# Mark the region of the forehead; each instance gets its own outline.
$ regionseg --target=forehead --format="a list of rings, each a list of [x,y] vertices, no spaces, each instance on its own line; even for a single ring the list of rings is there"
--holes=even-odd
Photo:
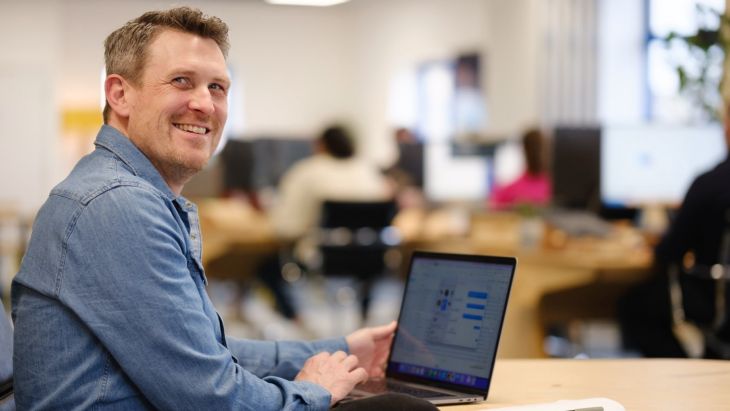
[[[145,74],[156,76],[163,75],[169,71],[180,70],[191,71],[216,77],[228,78],[225,59],[222,52],[215,41],[209,38],[204,38],[197,35],[176,30],[164,29],[156,35],[148,47],[145,68]]]

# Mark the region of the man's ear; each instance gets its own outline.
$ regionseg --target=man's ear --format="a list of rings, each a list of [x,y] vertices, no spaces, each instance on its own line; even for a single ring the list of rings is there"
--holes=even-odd
[[[124,118],[129,117],[130,107],[129,83],[122,77],[116,74],[110,74],[105,81],[105,93],[107,102],[114,113],[118,116]]]

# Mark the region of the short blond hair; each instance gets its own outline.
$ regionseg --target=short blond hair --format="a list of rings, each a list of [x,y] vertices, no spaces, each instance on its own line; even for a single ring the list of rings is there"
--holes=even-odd
[[[214,40],[226,58],[229,50],[228,31],[228,26],[218,17],[206,15],[198,9],[189,7],[178,7],[172,9],[147,12],[132,20],[110,34],[104,42],[106,75],[117,74],[134,84],[138,85],[145,67],[149,45],[162,30],[169,29],[185,32]],[[107,101],[103,113],[104,123],[107,123],[110,112],[110,107]]]

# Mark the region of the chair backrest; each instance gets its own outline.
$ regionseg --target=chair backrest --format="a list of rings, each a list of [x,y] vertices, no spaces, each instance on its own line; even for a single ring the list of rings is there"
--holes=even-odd
[[[2,313],[0,316],[0,410],[8,410],[15,409],[13,393],[13,366],[12,362],[13,354],[13,328],[0,299],[0,310]]]
[[[669,275],[670,299],[672,306],[672,317],[674,325],[674,332],[690,357],[708,356],[707,350],[711,351],[711,356],[730,359],[730,322],[728,322],[730,306],[727,302],[729,297],[730,288],[728,284],[730,280],[730,209],[726,212],[724,229],[719,246],[717,262],[711,265],[695,265],[691,267],[684,267],[678,264],[669,267]],[[686,313],[686,300],[691,298],[700,299],[707,304],[706,310],[699,314],[691,311]],[[706,294],[711,294],[711,298],[703,298]],[[698,345],[698,336],[702,345]],[[695,331],[689,331],[693,326]]]
[[[393,200],[372,202],[349,202],[327,201],[323,203],[320,221],[320,231],[318,237],[320,251],[322,260],[321,267],[321,272],[326,275],[353,275],[359,277],[367,277],[383,273],[386,269],[385,258],[385,253],[389,248],[398,243],[398,239],[393,230],[391,223],[397,211],[397,206]]]
[[[322,211],[320,219],[320,227],[325,228],[334,228],[343,227],[351,229],[356,229],[366,227],[381,229],[390,226],[393,219],[397,211],[397,206],[393,200],[387,200],[389,201],[362,202],[325,201],[322,206]]]

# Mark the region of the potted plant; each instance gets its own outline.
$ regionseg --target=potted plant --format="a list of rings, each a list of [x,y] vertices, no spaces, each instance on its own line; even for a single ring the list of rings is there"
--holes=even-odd
[[[699,19],[705,22],[694,34],[684,35],[672,32],[663,39],[668,46],[675,42],[685,45],[691,58],[677,63],[676,69],[679,80],[679,92],[686,95],[712,119],[719,120],[721,115],[723,103],[730,103],[730,82],[727,78],[730,72],[730,59],[727,52],[730,41],[730,20],[726,13],[722,14],[706,6],[697,5],[697,11]],[[715,16],[720,23],[716,27],[709,27],[706,22],[712,20],[710,16]]]

